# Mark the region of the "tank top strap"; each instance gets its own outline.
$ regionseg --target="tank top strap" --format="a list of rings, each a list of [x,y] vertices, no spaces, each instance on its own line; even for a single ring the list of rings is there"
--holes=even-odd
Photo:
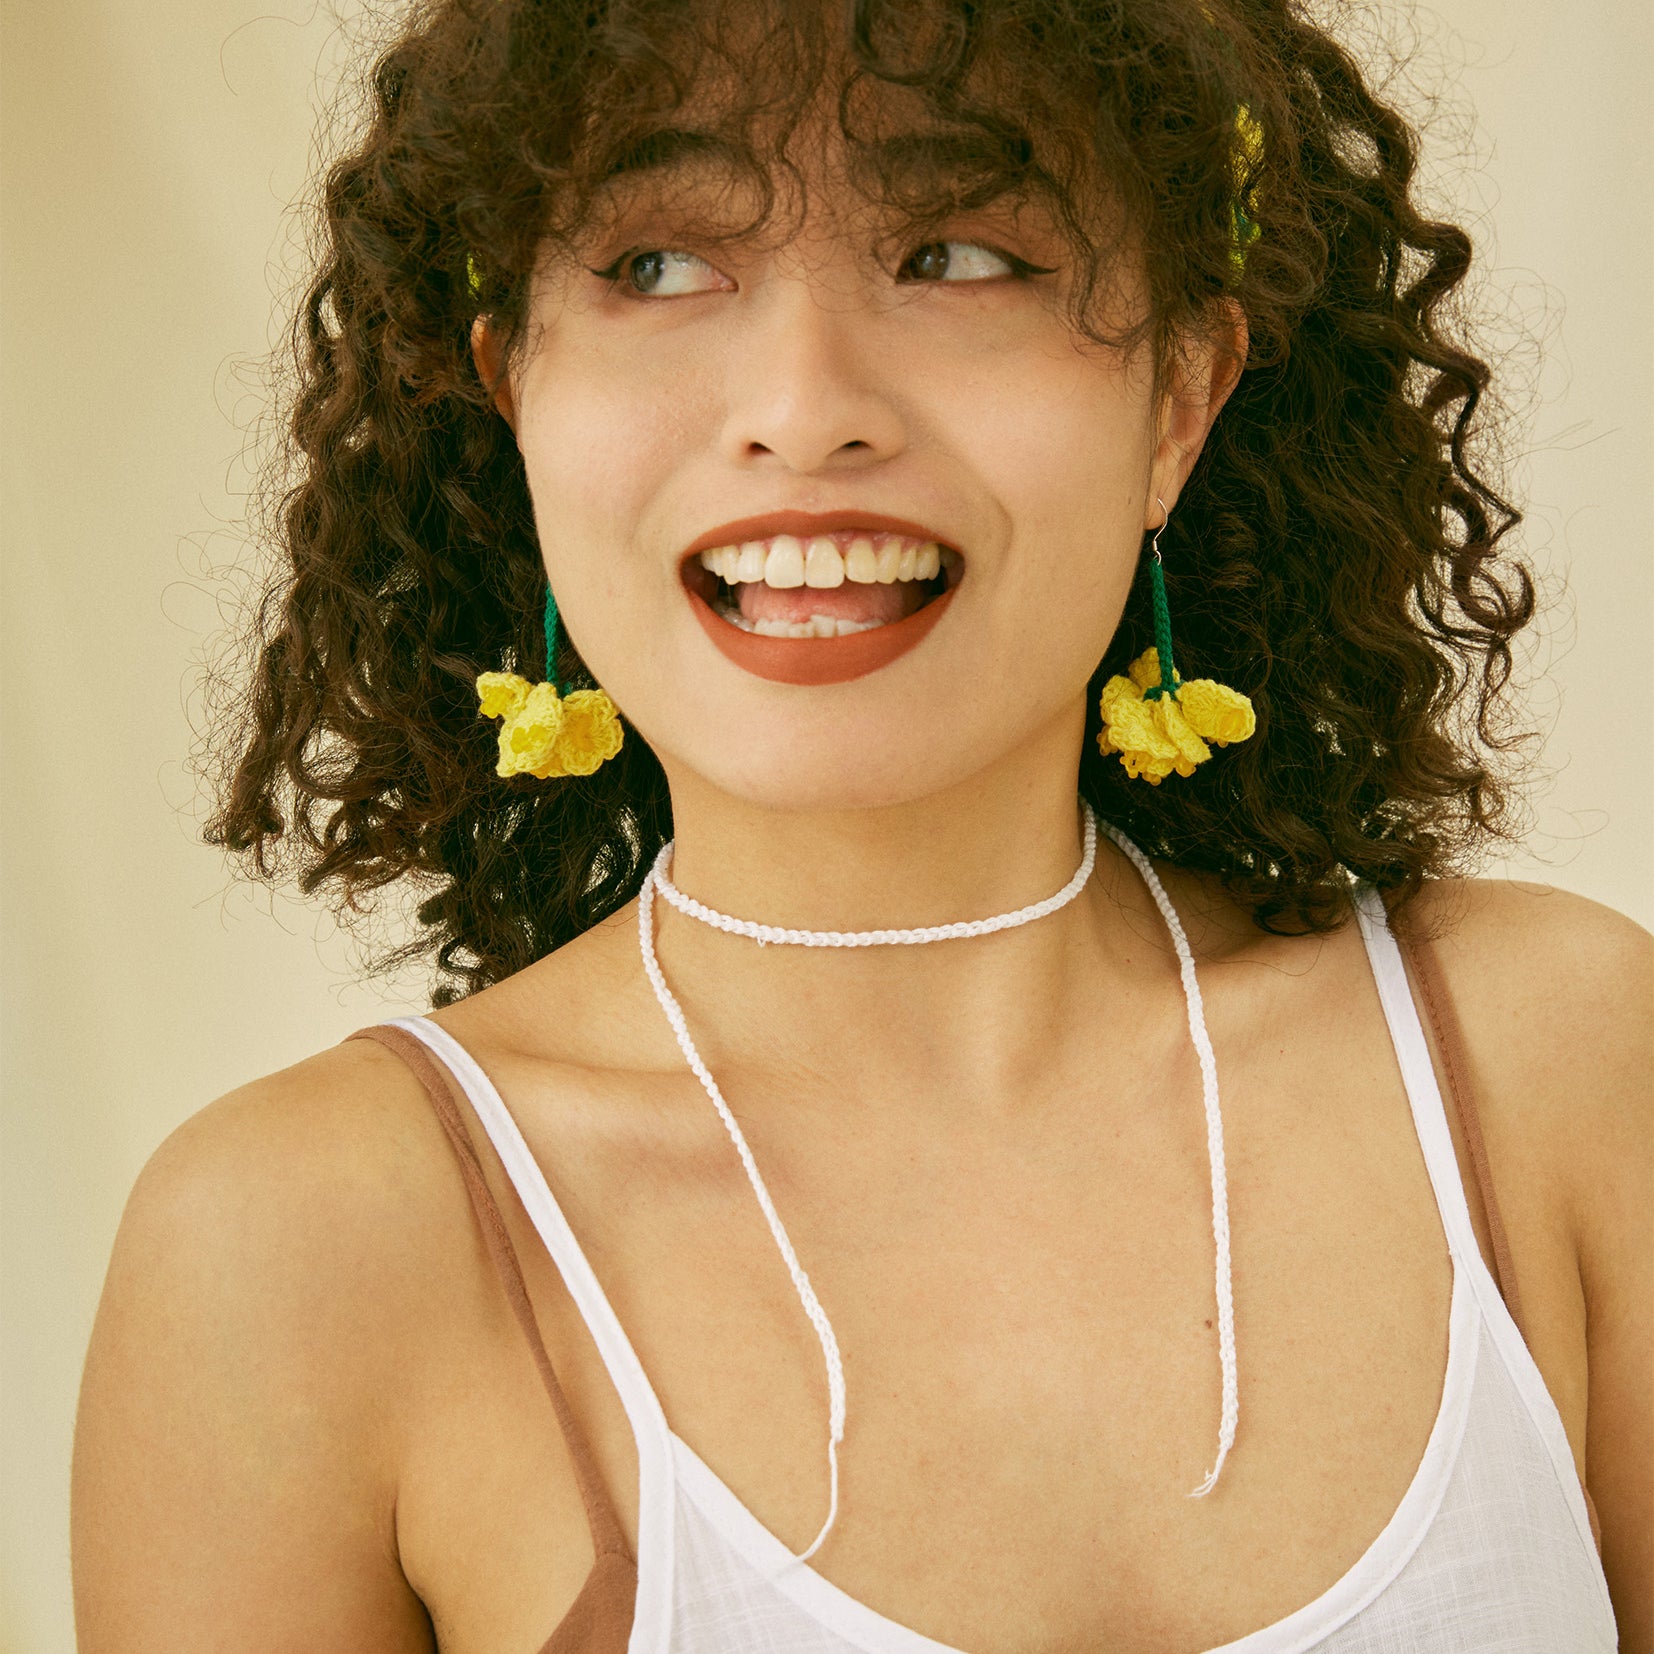
[[[1355,887],[1355,910],[1408,1098],[1415,1127],[1451,1253],[1457,1266],[1483,1277],[1488,1275],[1474,1232],[1441,1092],[1399,947],[1380,893],[1365,881]]]
[[[414,1034],[395,1024],[381,1024],[355,1031],[348,1039],[370,1039],[388,1048],[406,1064],[420,1082],[454,1152],[484,1243],[513,1313],[523,1333],[566,1442],[599,1559],[630,1554],[615,1510],[583,1431],[574,1416],[543,1342],[514,1244],[485,1175],[454,1094],[454,1079],[447,1067]]]

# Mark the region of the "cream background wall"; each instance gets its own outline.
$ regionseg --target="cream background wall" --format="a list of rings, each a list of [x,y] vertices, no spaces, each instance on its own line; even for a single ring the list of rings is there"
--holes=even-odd
[[[242,435],[254,404],[235,368],[274,339],[273,300],[291,266],[289,206],[307,179],[317,84],[331,81],[343,51],[335,13],[302,0],[4,0],[3,27],[3,490],[3,977],[3,1468],[0,1472],[0,1654],[67,1654],[73,1645],[67,1553],[67,1470],[78,1372],[117,1218],[139,1166],[169,1129],[214,1096],[400,1008],[419,1008],[419,983],[378,990],[351,981],[348,949],[308,910],[232,888],[214,852],[197,844],[195,786],[186,769],[197,659],[219,622],[213,569],[238,555]],[[1496,282],[1553,311],[1524,476],[1531,548],[1570,594],[1547,624],[1548,785],[1521,873],[1580,891],[1654,925],[1646,669],[1650,619],[1651,332],[1650,97],[1654,18],[1638,0],[1443,0],[1429,11],[1374,10],[1392,34],[1412,28],[1455,74],[1447,115],[1475,105],[1477,130],[1445,118],[1434,145],[1442,188],[1473,206]]]

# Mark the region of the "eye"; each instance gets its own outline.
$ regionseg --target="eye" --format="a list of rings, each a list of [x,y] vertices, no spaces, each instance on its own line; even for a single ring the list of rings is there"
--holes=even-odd
[[[1011,255],[980,244],[961,241],[939,241],[922,245],[910,255],[897,274],[897,278],[929,282],[973,282],[1010,276],[1018,278],[1037,273],[1049,273]]]
[[[606,269],[592,271],[594,275],[645,297],[657,298],[674,297],[717,290],[730,285],[725,277],[697,255],[673,249],[644,249],[623,254]]]

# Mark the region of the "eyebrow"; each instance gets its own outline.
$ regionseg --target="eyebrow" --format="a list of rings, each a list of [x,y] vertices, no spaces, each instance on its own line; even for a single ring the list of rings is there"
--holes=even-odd
[[[1024,137],[977,132],[923,131],[898,134],[857,148],[876,176],[978,178],[991,187],[983,202],[1023,187],[1033,164],[1032,144]],[[748,150],[714,133],[667,126],[630,138],[611,155],[603,175],[606,185],[629,178],[675,172],[722,171],[733,174],[751,165]]]
[[[894,172],[957,176],[992,175],[1007,188],[1018,188],[1018,181],[1033,169],[1032,142],[1020,136],[998,135],[980,131],[953,131],[941,130],[904,133],[869,144],[863,152],[874,165]]]
[[[610,155],[604,174],[605,184],[619,179],[664,172],[712,169],[737,170],[741,159],[741,148],[714,134],[679,128],[662,128],[631,138]]]

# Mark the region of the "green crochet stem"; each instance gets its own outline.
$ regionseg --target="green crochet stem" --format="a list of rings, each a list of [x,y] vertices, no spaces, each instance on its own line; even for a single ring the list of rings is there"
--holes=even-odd
[[[545,679],[552,684],[560,697],[566,692],[555,674],[555,643],[558,611],[554,596],[548,582],[544,614]]]
[[[1144,700],[1157,699],[1168,694],[1177,700],[1168,604],[1165,591],[1161,559],[1157,552],[1152,556],[1150,568],[1155,638],[1161,681],[1144,692]]]

